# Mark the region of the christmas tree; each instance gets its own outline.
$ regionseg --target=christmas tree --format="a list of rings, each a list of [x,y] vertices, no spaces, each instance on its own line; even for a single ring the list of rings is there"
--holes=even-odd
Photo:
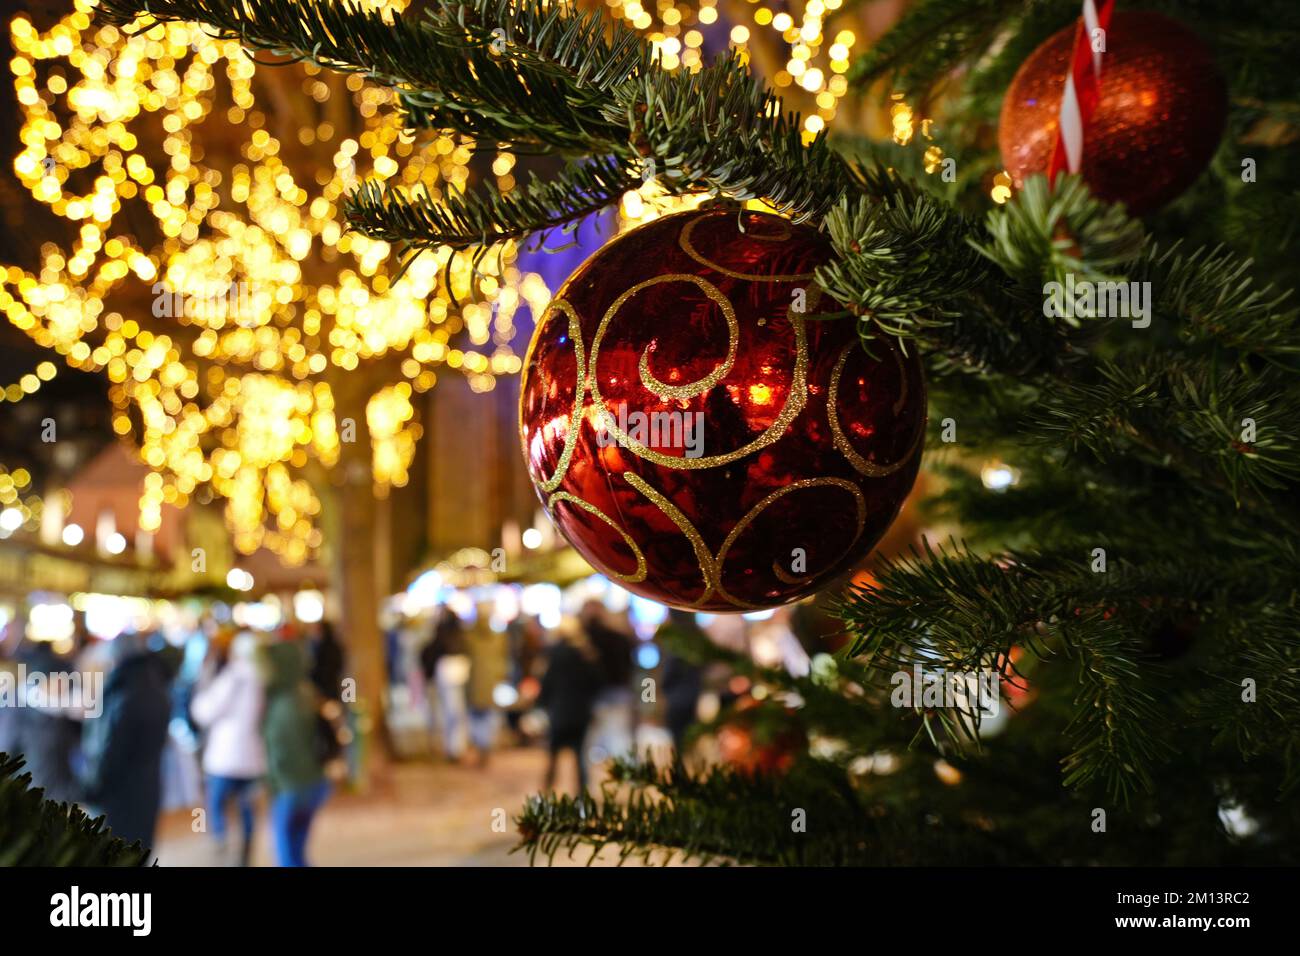
[[[439,196],[367,182],[346,199],[351,227],[410,253],[448,249],[474,257],[498,243],[567,229],[645,185],[735,212],[756,202],[827,238],[830,253],[815,271],[817,321],[853,330],[868,356],[920,356],[928,384],[927,472],[940,480],[926,505],[961,531],[827,593],[851,639],[799,678],[682,633],[676,651],[699,660],[724,660],[769,690],[755,725],[797,724],[813,746],[770,772],[621,761],[599,800],[535,797],[517,819],[529,853],[616,844],[625,855],[667,849],[696,858],[765,863],[1292,863],[1300,846],[1297,609],[1300,316],[1286,292],[1295,282],[1297,76],[1286,60],[1300,36],[1300,13],[1292,2],[1155,2],[1142,14],[1069,0],[919,0],[857,60],[843,42],[827,50],[836,84],[810,63],[846,4],[805,4],[803,29],[786,13],[779,28],[803,45],[771,82],[815,103],[818,114],[801,118],[754,73],[762,49],[678,63],[678,49],[568,4],[528,0],[436,0],[400,14],[329,0],[105,0],[100,13],[135,30],[157,21],[196,22],[260,55],[356,74],[394,91],[408,129],[449,131],[486,148],[538,156],[533,176],[507,195],[493,186]],[[825,120],[849,101],[889,105],[896,136],[882,140]],[[635,556],[641,581],[647,541],[620,530]]]

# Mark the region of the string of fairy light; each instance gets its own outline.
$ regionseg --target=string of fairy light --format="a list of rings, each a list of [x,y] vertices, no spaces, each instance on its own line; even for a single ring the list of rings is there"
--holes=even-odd
[[[649,9],[639,0],[606,0],[613,15],[643,33],[655,48],[661,68],[668,70],[699,68],[702,64],[703,33],[700,28],[716,23],[719,19],[715,0],[701,0],[698,8],[670,0],[662,0]]]
[[[774,9],[758,0],[750,0],[754,5],[752,20],[754,26],[775,31],[789,48],[789,56],[784,66],[771,79],[778,90],[795,84],[815,96],[817,112],[804,118],[805,133],[815,134],[824,128],[836,115],[838,101],[848,90],[847,73],[853,48],[858,39],[853,29],[841,29],[830,39],[825,34],[826,20],[842,7],[842,0],[810,0],[804,6],[798,23],[790,12]],[[750,27],[741,24],[731,28],[731,42],[743,47],[750,38]]]
[[[0,465],[0,538],[5,538],[21,528],[31,529],[38,526],[43,516],[44,500],[35,492],[31,475],[25,468],[17,468],[11,471]]]
[[[34,370],[23,375],[17,381],[5,386],[0,386],[0,403],[7,402],[15,403],[30,395],[34,394],[40,390],[42,384],[55,378],[57,374],[57,366],[48,361],[39,362]]]
[[[837,114],[839,100],[850,90],[847,75],[860,38],[852,27],[838,29],[831,35],[830,19],[845,13],[843,0],[809,0],[797,14],[769,0],[747,0],[745,8],[737,4],[728,12],[745,20],[730,27],[729,44],[747,56],[760,31],[774,31],[789,50],[785,63],[769,80],[778,91],[796,85],[813,96],[817,110],[804,118],[804,136],[809,139],[827,127]],[[700,0],[698,8],[677,0],[655,0],[652,6],[639,0],[605,0],[615,15],[645,34],[655,47],[660,67],[667,70],[697,70],[703,65],[701,49],[704,41],[702,29],[718,22],[717,0]],[[898,92],[890,99],[891,136],[898,145],[910,145],[918,132],[925,143],[922,167],[928,175],[939,172],[945,153],[935,140],[932,118],[920,118]],[[1002,205],[1012,197],[1011,178],[1004,170],[994,176],[989,193],[993,201]],[[641,201],[632,193],[624,203],[624,214],[634,220],[640,219]]]
[[[840,29],[831,37],[826,37],[827,20],[843,7],[843,0],[808,0],[796,22],[795,15],[758,0],[749,0],[754,9],[742,11],[747,22],[733,24],[729,36],[730,44],[746,55],[757,30],[771,30],[779,35],[790,51],[785,66],[769,79],[778,90],[795,85],[814,95],[817,111],[804,119],[806,133],[810,136],[824,128],[835,117],[838,100],[849,91],[846,75],[857,36],[853,29]],[[719,22],[716,0],[700,0],[698,8],[675,0],[657,0],[652,4],[638,0],[605,0],[615,15],[645,34],[655,48],[661,68],[694,70],[703,65],[704,28]]]
[[[311,461],[333,466],[348,432],[338,417],[334,382],[368,362],[391,358],[396,380],[377,383],[364,408],[376,492],[405,484],[419,434],[413,397],[434,387],[443,368],[463,374],[475,391],[490,391],[497,376],[517,373],[515,312],[525,303],[538,315],[550,294],[540,279],[517,271],[511,245],[473,265],[444,251],[422,255],[398,281],[390,280],[390,245],[343,230],[339,208],[346,191],[366,177],[425,187],[435,198],[468,185],[470,147],[447,134],[418,144],[403,135],[391,94],[354,76],[331,85],[316,67],[301,66],[302,93],[323,105],[343,87],[362,129],[352,136],[324,119],[297,128],[298,146],[311,148],[315,169],[290,169],[255,93],[256,64],[233,42],[214,39],[195,25],[160,24],[133,35],[93,21],[93,0],[76,0],[73,12],[43,32],[21,14],[10,23],[14,88],[23,119],[14,170],[31,195],[76,228],[70,248],[44,243],[35,272],[11,266],[0,273],[0,308],[11,323],[75,368],[104,371],[109,380],[116,432],[134,437],[150,470],[140,496],[140,528],[157,529],[164,504],[182,506],[203,487],[225,499],[227,523],[241,553],[267,546],[289,563],[301,563],[322,542],[316,520],[322,505],[301,471]],[[161,240],[146,248],[128,213],[132,205],[151,215]],[[492,165],[499,186],[511,189],[514,157],[503,152]],[[237,156],[223,164],[218,143],[237,140]]]

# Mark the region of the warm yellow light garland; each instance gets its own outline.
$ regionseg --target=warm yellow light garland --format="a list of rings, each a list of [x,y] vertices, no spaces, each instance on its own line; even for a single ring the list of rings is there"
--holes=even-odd
[[[118,433],[133,436],[151,470],[140,500],[142,528],[158,528],[163,503],[182,505],[203,486],[227,499],[226,518],[240,552],[268,546],[290,563],[303,562],[320,542],[317,496],[297,472],[312,459],[331,466],[351,433],[335,415],[337,376],[386,359],[356,430],[361,441],[369,428],[376,490],[404,482],[418,432],[411,395],[434,387],[439,366],[456,370],[479,392],[520,368],[513,317],[522,303],[539,313],[550,295],[539,278],[518,273],[513,246],[484,257],[476,275],[463,256],[447,266],[448,252],[426,253],[395,283],[388,244],[343,231],[339,210],[345,191],[365,176],[425,186],[434,197],[467,186],[470,149],[449,135],[416,144],[403,136],[390,92],[300,66],[268,81],[234,41],[215,40],[196,25],[160,24],[134,35],[93,22],[93,0],[76,0],[74,11],[44,32],[20,14],[9,25],[15,55],[9,65],[24,120],[14,170],[32,197],[75,226],[71,245],[44,244],[39,270],[0,269],[0,308],[12,324],[77,368],[107,372]],[[321,104],[295,133],[298,144],[281,142],[267,127],[285,106],[271,99],[284,90]],[[502,153],[492,166],[500,186],[512,189],[514,157]],[[280,153],[307,148],[316,167],[287,166]],[[353,136],[333,126],[331,116],[361,117]],[[338,112],[324,106],[340,93],[351,100]]]

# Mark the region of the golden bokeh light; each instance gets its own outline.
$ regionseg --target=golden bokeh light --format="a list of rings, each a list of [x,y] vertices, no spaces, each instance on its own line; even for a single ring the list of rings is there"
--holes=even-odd
[[[13,170],[34,199],[74,226],[71,244],[45,243],[34,273],[11,265],[0,272],[0,306],[9,322],[74,368],[106,373],[117,434],[133,437],[152,472],[140,496],[140,527],[157,529],[163,503],[183,505],[202,488],[225,498],[227,523],[241,553],[268,546],[289,563],[302,563],[319,544],[319,501],[300,471],[311,462],[332,466],[351,435],[335,405],[341,378],[363,367],[371,395],[357,404],[351,426],[369,429],[376,492],[403,483],[419,432],[411,396],[435,386],[439,366],[455,370],[477,391],[492,390],[497,376],[517,374],[515,313],[526,304],[539,315],[550,294],[541,279],[515,269],[516,248],[493,249],[477,266],[444,250],[423,255],[397,280],[390,245],[345,231],[340,208],[346,192],[366,177],[426,187],[434,198],[467,187],[471,152],[458,138],[431,133],[418,143],[403,133],[391,92],[307,66],[260,67],[232,41],[214,39],[194,24],[156,24],[133,34],[94,21],[94,0],[76,0],[73,11],[44,32],[20,14],[8,26],[15,55],[9,65],[23,122]],[[38,389],[56,368],[48,361],[2,393],[14,402]],[[499,187],[513,189],[514,156],[501,152],[491,166]]]

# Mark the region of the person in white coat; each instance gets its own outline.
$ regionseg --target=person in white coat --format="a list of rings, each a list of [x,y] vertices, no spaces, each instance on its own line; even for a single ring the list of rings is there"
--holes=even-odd
[[[205,731],[202,764],[206,780],[211,831],[217,842],[219,859],[229,863],[231,850],[227,838],[226,807],[233,800],[238,804],[242,839],[238,846],[239,865],[247,866],[251,858],[254,818],[253,792],[258,781],[266,772],[266,757],[261,728],[264,700],[264,681],[254,659],[260,642],[252,632],[242,632],[232,641],[227,657],[199,686],[191,704],[191,717]]]

